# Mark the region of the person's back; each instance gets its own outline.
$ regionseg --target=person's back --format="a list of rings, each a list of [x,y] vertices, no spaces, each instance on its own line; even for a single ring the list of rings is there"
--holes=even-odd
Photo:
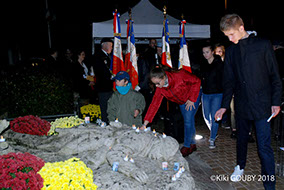
[[[109,57],[101,50],[97,51],[99,52],[96,52],[93,58],[93,65],[96,78],[96,88],[98,91],[99,92],[105,92],[112,91],[113,89],[113,82],[111,79],[110,63],[111,61]]]

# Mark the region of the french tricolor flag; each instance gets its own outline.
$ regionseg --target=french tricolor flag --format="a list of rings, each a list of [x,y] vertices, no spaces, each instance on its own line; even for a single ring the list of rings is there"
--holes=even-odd
[[[180,42],[179,59],[179,69],[184,69],[191,73],[192,73],[191,66],[190,67],[190,62],[188,54],[188,50],[185,37],[185,27],[186,21],[184,20],[182,20],[180,24],[179,32],[180,36]]]
[[[125,67],[124,66],[122,50],[121,43],[121,32],[119,16],[120,16],[118,12],[117,14],[116,10],[113,14],[114,16],[113,24],[114,34],[114,41],[113,54],[112,71],[114,75],[118,73],[120,71],[125,71]]]
[[[138,70],[136,54],[135,40],[134,33],[133,24],[133,20],[130,19],[126,21],[127,25],[127,45],[125,59],[125,66],[126,70],[130,76],[130,79],[132,84],[133,90],[138,84]]]
[[[162,64],[167,66],[171,68],[172,68],[171,56],[170,54],[169,37],[168,23],[168,19],[167,19],[165,20],[164,21],[163,25],[162,42],[162,55],[161,62]]]

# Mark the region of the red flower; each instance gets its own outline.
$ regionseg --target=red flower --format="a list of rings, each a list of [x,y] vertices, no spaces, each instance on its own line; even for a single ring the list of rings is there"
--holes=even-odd
[[[30,115],[26,116],[17,118],[12,121],[11,121],[10,125],[12,130],[19,133],[22,133],[34,135],[38,135],[42,136],[43,135],[47,135],[48,131],[49,131],[51,126],[49,122],[45,120],[42,120],[41,118]]]
[[[42,177],[38,174],[36,173],[44,166],[44,162],[42,159],[28,153],[8,153],[8,154],[0,156],[0,161],[1,165],[0,170],[0,189],[3,188],[10,188],[20,190],[31,189],[40,190],[43,186],[43,181]]]

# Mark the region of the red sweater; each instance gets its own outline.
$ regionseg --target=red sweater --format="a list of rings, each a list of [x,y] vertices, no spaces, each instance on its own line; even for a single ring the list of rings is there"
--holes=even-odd
[[[166,72],[166,74],[168,78],[168,84],[170,84],[166,87],[160,88],[156,88],[155,94],[144,119],[150,122],[152,122],[153,119],[160,106],[163,99],[163,97],[165,97],[169,100],[177,103],[180,105],[185,104],[186,101],[189,100],[195,103],[197,99],[199,94],[201,82],[199,78],[192,74],[184,70],[181,70],[177,72]]]

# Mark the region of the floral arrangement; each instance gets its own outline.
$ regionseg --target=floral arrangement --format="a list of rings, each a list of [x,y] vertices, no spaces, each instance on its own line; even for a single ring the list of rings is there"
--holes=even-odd
[[[58,128],[71,128],[75,126],[77,126],[83,123],[85,121],[81,119],[76,116],[71,116],[69,117],[65,117],[56,119],[54,122],[51,122],[51,127],[48,133],[48,135],[51,135],[56,134],[55,129]]]
[[[29,116],[19,117],[10,122],[11,129],[16,132],[21,133],[35,135],[44,136],[42,135],[47,135],[47,134],[50,129],[50,123],[47,121],[40,118],[36,116],[31,115],[27,115]]]
[[[9,153],[5,155],[0,156],[0,190],[10,190],[14,189],[21,190],[40,190],[43,186],[43,179],[37,172],[44,166],[44,162],[42,159],[28,153],[17,153]]]
[[[74,157],[70,159],[63,162],[47,163],[45,165],[39,172],[39,173],[43,178],[44,179],[43,190],[48,189],[70,189],[79,190],[83,189],[96,190],[97,186],[93,183],[93,174],[92,170],[85,165],[84,162],[80,161],[80,159]]]
[[[101,118],[101,112],[100,107],[99,105],[89,104],[88,105],[82,106],[80,109],[82,116],[84,119],[87,115],[88,116],[90,117],[90,121],[93,121],[98,118],[102,119]]]

